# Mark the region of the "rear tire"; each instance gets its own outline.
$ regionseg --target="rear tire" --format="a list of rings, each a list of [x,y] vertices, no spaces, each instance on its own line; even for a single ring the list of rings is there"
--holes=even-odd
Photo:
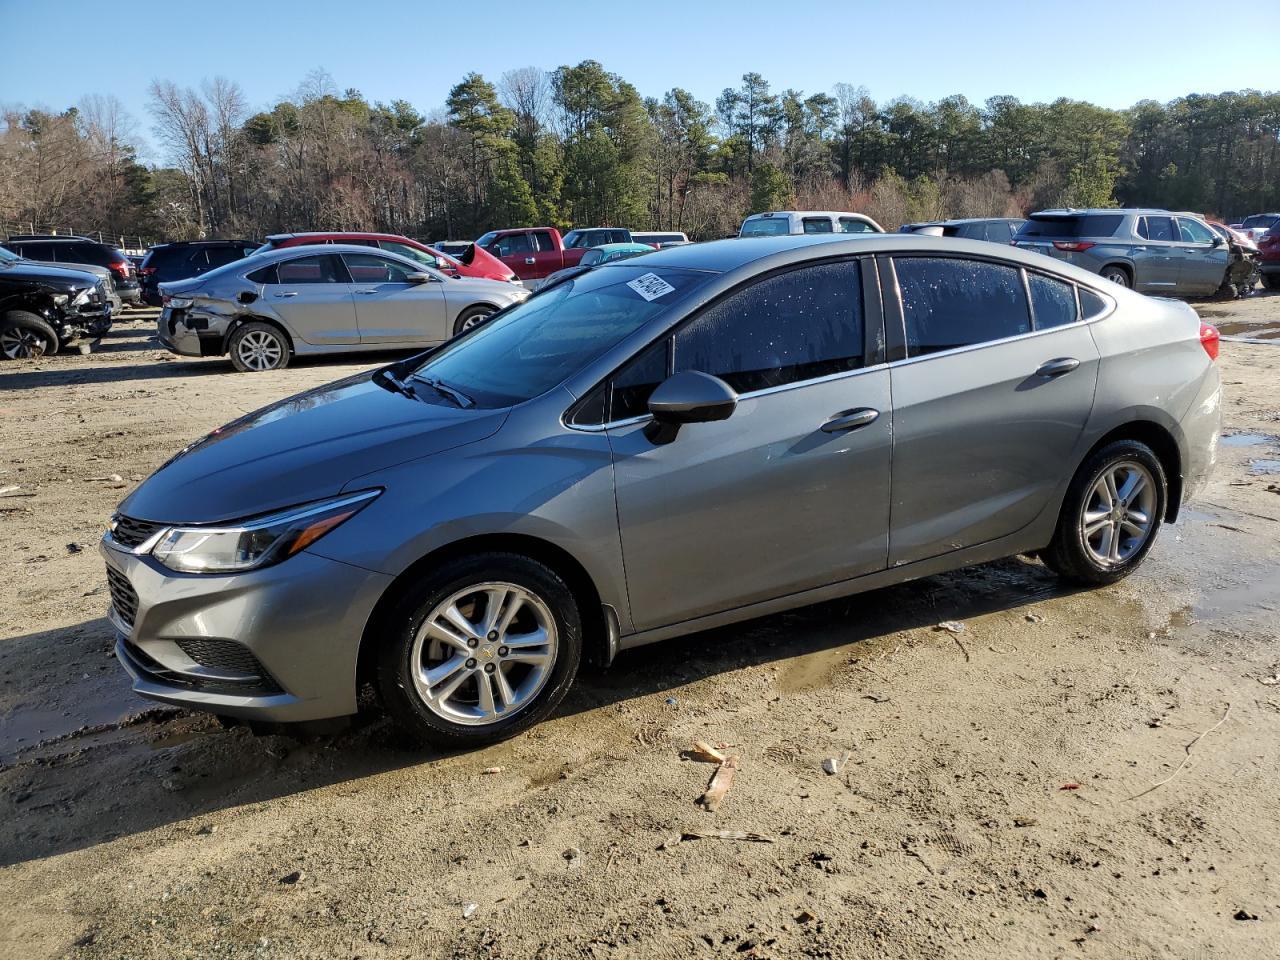
[[[494,307],[487,305],[477,305],[468,308],[461,313],[455,322],[454,331],[455,336],[484,323],[497,311]]]
[[[383,621],[375,684],[383,704],[398,724],[421,741],[447,749],[470,749],[506,739],[548,717],[561,702],[577,674],[582,652],[581,616],[573,593],[556,571],[537,561],[517,554],[490,552],[446,562],[412,587]]]
[[[1100,274],[1101,277],[1127,289],[1131,289],[1133,285],[1132,280],[1128,272],[1125,268],[1113,265],[1103,268]]]
[[[1149,447],[1135,440],[1119,440],[1106,445],[1088,458],[1072,480],[1064,500],[1054,538],[1040,556],[1047,566],[1067,581],[1092,587],[1114,583],[1127,576],[1141,564],[1154,542],[1167,506],[1167,483],[1162,464]]]
[[[291,346],[286,336],[276,326],[260,321],[253,321],[241,325],[232,333],[227,347],[232,365],[238,372],[260,372],[281,369],[287,366],[291,358]]]
[[[21,310],[9,310],[0,317],[0,354],[9,359],[35,359],[56,353],[60,347],[56,331],[37,314]]]

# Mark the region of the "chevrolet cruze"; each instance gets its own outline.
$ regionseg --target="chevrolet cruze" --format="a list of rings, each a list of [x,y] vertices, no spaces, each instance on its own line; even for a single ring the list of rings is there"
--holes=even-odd
[[[904,235],[766,238],[677,247],[569,277],[430,352],[277,403],[214,431],[176,455],[123,500],[103,541],[119,658],[142,696],[237,717],[292,722],[354,713],[359,690],[371,683],[394,718],[426,740],[457,747],[492,742],[547,717],[566,694],[584,656],[604,663],[629,647],[1014,554],[1033,553],[1071,582],[1102,586],[1126,576],[1144,560],[1160,528],[1203,483],[1214,461],[1221,413],[1216,331],[1182,303],[1146,298],[1065,263],[991,243]]]

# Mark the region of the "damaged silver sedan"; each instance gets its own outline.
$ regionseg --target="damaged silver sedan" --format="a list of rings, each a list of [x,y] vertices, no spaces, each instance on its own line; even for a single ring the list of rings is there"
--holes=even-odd
[[[186,356],[227,356],[240,372],[258,372],[285,367],[293,356],[418,348],[440,343],[487,320],[494,313],[526,298],[529,292],[508,283],[472,278],[452,278],[399,255],[356,245],[333,244],[271,250],[233,263],[195,278],[159,285],[163,307],[158,326],[159,341],[172,352]]]

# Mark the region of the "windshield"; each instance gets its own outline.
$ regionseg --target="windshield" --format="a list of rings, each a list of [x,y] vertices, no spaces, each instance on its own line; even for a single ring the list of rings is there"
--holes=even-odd
[[[776,218],[769,218],[749,219],[743,223],[740,233],[740,237],[788,235],[790,229],[789,220],[786,216]]]
[[[514,405],[547,392],[668,308],[714,274],[674,269],[647,270],[641,266],[620,265],[597,269],[561,283],[512,308],[431,356],[411,376],[420,379],[437,381],[470,397],[481,409]]]

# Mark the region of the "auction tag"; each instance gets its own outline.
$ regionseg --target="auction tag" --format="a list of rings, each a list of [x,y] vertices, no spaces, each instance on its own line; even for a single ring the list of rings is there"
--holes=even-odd
[[[634,290],[647,301],[652,301],[673,291],[676,289],[654,273],[647,273],[627,283],[627,286]]]

